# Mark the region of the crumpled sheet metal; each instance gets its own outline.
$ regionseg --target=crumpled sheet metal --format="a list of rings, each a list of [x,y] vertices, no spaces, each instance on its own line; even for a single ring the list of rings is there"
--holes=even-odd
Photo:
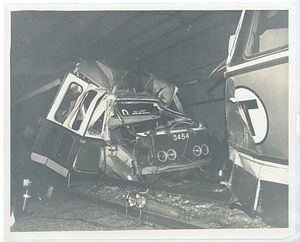
[[[238,101],[234,102],[229,99],[235,99],[235,87],[233,78],[229,78],[226,82],[225,97],[225,107],[227,124],[228,136],[228,141],[235,146],[240,147],[252,152],[257,153],[261,153],[257,149],[252,135],[250,130],[243,110]]]
[[[96,85],[104,88],[105,89],[110,89],[109,81],[107,77],[101,68],[96,62],[83,61],[79,63],[78,63],[76,67],[75,72],[80,73],[86,77]]]
[[[152,74],[150,72],[150,78],[146,85],[146,89],[147,87],[148,89],[159,97],[164,105],[164,106],[168,106],[170,105],[175,94],[177,93],[178,89],[175,85],[171,84],[164,80],[156,77]]]
[[[139,93],[145,92],[149,92],[158,96],[165,107],[168,107],[171,103],[175,94],[177,93],[178,89],[175,85],[168,82],[160,78],[155,77],[153,74],[148,72],[145,76],[138,76],[129,71],[125,70],[120,70],[111,68],[107,66],[103,63],[99,61],[91,62],[85,60],[77,64],[76,71],[82,74],[88,78],[92,81],[97,85],[111,92],[116,85],[118,89],[134,88]]]

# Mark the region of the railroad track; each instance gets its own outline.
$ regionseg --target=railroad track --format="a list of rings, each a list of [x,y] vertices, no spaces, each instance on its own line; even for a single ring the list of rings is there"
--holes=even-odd
[[[72,224],[72,220],[82,222],[82,229],[92,230],[96,229],[103,230],[144,229],[209,229],[232,228],[265,228],[267,225],[259,218],[252,218],[240,209],[232,209],[229,205],[231,194],[225,190],[223,185],[214,180],[211,184],[209,180],[195,181],[186,181],[178,183],[173,183],[164,181],[154,180],[154,182],[137,182],[125,180],[114,179],[107,177],[94,176],[81,174],[71,175],[70,187],[66,188],[57,188],[57,193],[52,197],[57,204],[53,206],[46,206],[38,211],[34,211],[36,215],[36,219],[44,219],[45,228],[47,228],[47,220],[58,220],[62,228],[76,227],[76,223]],[[129,194],[131,198],[138,194],[145,198],[146,207],[140,207],[135,204],[132,207],[127,196]],[[154,206],[150,207],[146,205],[151,203],[154,200]],[[172,211],[175,210],[175,217]],[[31,221],[35,218],[32,216]],[[183,209],[184,213],[180,213]]]
[[[189,187],[189,183],[184,185],[170,184],[166,185],[162,184],[145,182],[140,182],[125,180],[114,179],[107,177],[100,179],[107,184],[111,184],[119,186],[125,186],[123,185],[139,188],[149,189],[157,191],[162,191],[174,194],[177,194],[189,197],[194,197],[199,198],[210,201],[216,201],[224,203],[228,203],[231,197],[231,193],[224,190],[224,186],[221,185],[212,190],[208,190],[201,188],[193,188]]]
[[[118,179],[114,179],[107,176],[87,176],[83,174],[79,174],[75,174],[75,179],[79,181],[85,181],[90,180],[94,182],[98,182],[100,181],[107,184],[118,186],[126,186],[130,187],[137,188],[149,189],[155,191],[163,191],[169,193],[181,195],[188,197],[198,198],[209,201],[217,201],[221,203],[228,203],[232,194],[226,190],[224,185],[220,185],[218,181],[214,180],[210,183],[210,181],[206,179],[203,183],[208,184],[213,184],[213,188],[206,189],[199,185],[200,186],[195,185],[194,181],[189,181],[185,184],[179,184],[163,181],[158,180],[153,182],[139,182],[127,180]]]
[[[113,179],[105,177],[93,176],[72,176],[69,188],[58,188],[49,202],[37,204],[34,209],[35,216],[31,217],[27,224],[27,227],[35,219],[39,219],[38,224],[38,228],[48,229],[48,222],[57,220],[59,223],[52,223],[55,228],[66,230],[90,230],[110,230],[139,229],[210,229],[233,228],[266,228],[267,226],[259,217],[252,218],[239,208],[232,208],[229,204],[231,194],[223,190],[224,187],[216,182],[211,184],[207,181],[200,182],[190,181],[181,182],[176,184],[159,182],[154,183],[144,182],[137,182]],[[145,199],[143,207],[139,207],[139,203],[133,204],[131,198],[137,198],[138,195]],[[39,226],[42,222],[45,226]],[[75,219],[76,223],[72,223]]]
[[[138,220],[142,220],[148,223],[158,225],[159,228],[164,229],[205,229],[208,227],[201,226],[190,222],[164,215],[149,211],[141,209],[137,209],[136,207],[129,207],[125,205],[107,200],[106,199],[98,198],[77,192],[72,191],[65,188],[64,193],[71,197],[75,199],[80,199],[93,204],[121,213],[126,214],[126,216],[137,218]]]
[[[179,207],[164,203],[163,198],[159,201],[153,200],[151,196],[146,198],[146,205],[150,204],[149,201],[155,204],[150,207],[140,208],[136,206],[130,207],[128,202],[126,205],[125,194],[128,190],[134,193],[139,193],[141,189],[154,193],[159,192],[170,194],[169,196],[178,196],[183,197],[186,199],[195,198],[206,201],[214,201],[217,203],[228,204],[231,194],[221,189],[224,187],[215,185],[213,190],[209,190],[198,187],[190,187],[190,183],[180,185],[171,183],[163,184],[158,183],[128,181],[128,180],[113,179],[108,177],[90,176],[90,184],[84,175],[82,178],[79,174],[76,184],[73,184],[73,189],[64,189],[64,193],[72,198],[84,200],[84,201],[101,206],[116,212],[126,214],[126,216],[141,220],[147,223],[154,224],[158,227],[166,229],[206,229],[211,227],[204,222],[200,221],[193,221],[186,219],[186,216],[178,216],[181,212]],[[119,191],[118,197],[118,201],[116,201],[115,197],[111,199],[104,193],[100,194],[96,192],[103,190],[103,187],[118,187]],[[78,184],[78,187],[83,185],[85,187],[78,190],[76,190]],[[159,210],[155,209],[158,207],[163,207]],[[168,209],[168,212],[163,211]],[[94,190],[96,193],[92,194]],[[159,203],[158,205],[154,203]]]
[[[225,203],[221,203],[217,201],[211,202],[197,198],[193,199],[173,193],[153,191],[145,192],[146,184],[141,185],[137,187],[125,185],[123,181],[120,187],[113,184],[114,180],[102,182],[98,180],[88,181],[72,181],[70,188],[60,188],[56,190],[51,198],[42,203],[38,200],[33,200],[29,207],[29,211],[33,212],[32,217],[26,217],[22,220],[18,221],[19,231],[63,231],[116,230],[141,229],[145,230],[154,229],[200,229],[241,228],[265,228],[268,226],[259,218],[251,218],[241,210],[237,209],[232,209]],[[125,195],[129,193],[134,194],[134,192],[142,194],[147,199],[145,204],[152,199],[158,201],[158,205],[159,209],[147,210],[147,207],[141,208],[134,206],[129,206]],[[172,205],[185,211],[185,216],[182,217],[167,213],[164,213],[165,208],[170,208],[164,204]]]

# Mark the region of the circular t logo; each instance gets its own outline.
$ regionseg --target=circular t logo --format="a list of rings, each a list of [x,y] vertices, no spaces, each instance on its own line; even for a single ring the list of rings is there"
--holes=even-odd
[[[249,89],[244,87],[237,87],[235,91],[235,97],[240,104],[243,109],[251,132],[255,142],[255,144],[258,144],[262,142],[265,138],[267,134],[268,130],[268,120],[267,113],[265,107],[260,99],[257,95],[256,93]]]

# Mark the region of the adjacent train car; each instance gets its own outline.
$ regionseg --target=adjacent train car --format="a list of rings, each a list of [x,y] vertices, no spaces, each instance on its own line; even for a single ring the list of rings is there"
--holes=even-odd
[[[288,116],[289,104],[289,34],[288,10],[264,10],[262,11],[243,11],[235,35],[230,38],[228,59],[227,57],[225,77],[226,79],[225,104],[230,158],[234,163],[232,174],[228,184],[234,196],[232,202],[239,201],[248,211],[260,213],[266,220],[279,226],[288,227],[289,181],[290,168],[289,159],[289,141],[288,128],[289,120]]]

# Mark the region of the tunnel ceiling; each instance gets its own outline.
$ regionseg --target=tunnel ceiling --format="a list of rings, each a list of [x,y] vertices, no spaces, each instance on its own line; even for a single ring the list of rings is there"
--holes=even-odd
[[[95,60],[100,60],[112,67],[120,67],[138,72],[146,70],[177,85],[199,78],[207,78],[206,68],[210,70],[217,66],[226,56],[229,35],[234,33],[241,11],[225,11],[11,11],[11,47],[10,51],[11,77],[11,99],[14,101],[27,94],[51,82],[68,70],[74,69],[75,65],[80,59]]]

